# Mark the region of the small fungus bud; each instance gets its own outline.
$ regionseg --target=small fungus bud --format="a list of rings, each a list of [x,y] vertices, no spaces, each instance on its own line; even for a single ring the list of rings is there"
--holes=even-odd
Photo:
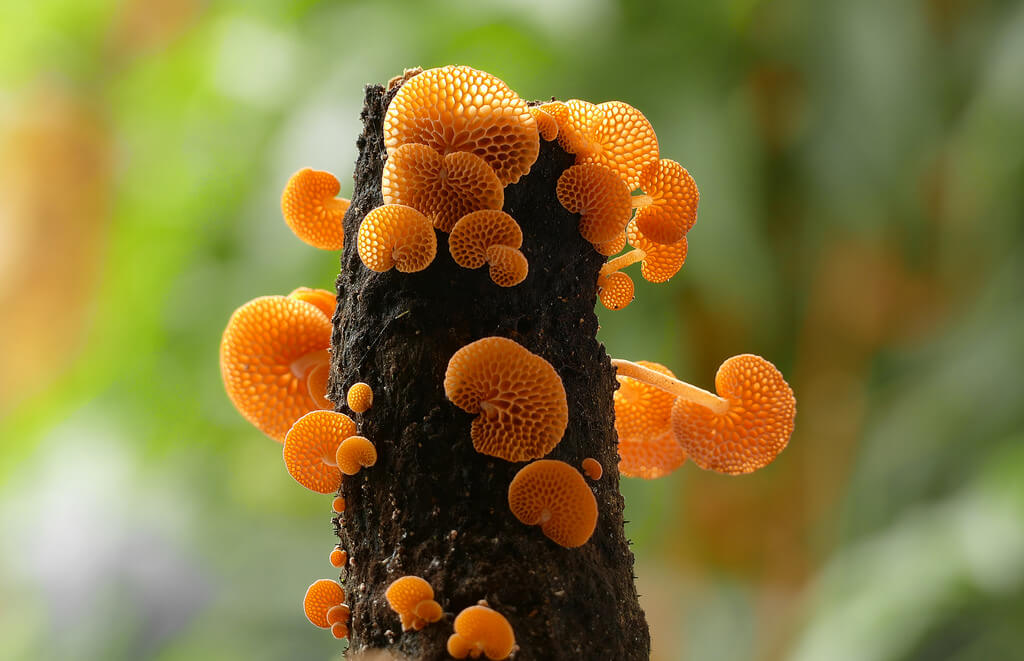
[[[515,639],[513,630],[507,619],[499,613],[485,606],[478,605],[468,607],[459,613],[453,624],[454,632],[448,639],[447,652],[456,659],[463,659],[467,657],[478,658],[482,654],[492,661],[497,661],[507,658],[511,653],[515,645]]]
[[[350,409],[356,413],[362,413],[369,409],[372,405],[373,399],[373,392],[371,387],[367,384],[362,382],[358,382],[351,387],[347,394],[347,402]]]
[[[338,582],[328,579],[319,579],[308,587],[303,602],[304,612],[311,623],[320,628],[327,628],[331,626],[328,621],[327,614],[330,609],[344,602],[345,598],[345,591]]]
[[[372,467],[377,462],[377,453],[373,444],[363,436],[350,436],[340,443],[336,452],[336,463],[341,472],[347,475],[355,475],[363,467]]]
[[[416,576],[404,576],[391,583],[385,593],[385,597],[393,611],[399,614],[403,630],[420,630],[430,623],[440,620],[443,614],[441,607],[434,599],[434,593],[429,583],[420,577]]]

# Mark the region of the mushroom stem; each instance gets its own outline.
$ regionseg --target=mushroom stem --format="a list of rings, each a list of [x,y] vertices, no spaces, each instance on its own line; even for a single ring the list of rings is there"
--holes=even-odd
[[[631,207],[635,209],[650,206],[653,202],[652,196],[647,194],[631,195]]]
[[[729,410],[729,401],[707,391],[627,360],[619,359],[612,359],[611,363],[616,368],[618,375],[633,378],[699,405],[709,409],[717,414],[722,414]]]
[[[638,247],[609,261],[601,267],[598,277],[603,277],[615,272],[619,271],[632,264],[643,261],[646,257],[646,252]]]

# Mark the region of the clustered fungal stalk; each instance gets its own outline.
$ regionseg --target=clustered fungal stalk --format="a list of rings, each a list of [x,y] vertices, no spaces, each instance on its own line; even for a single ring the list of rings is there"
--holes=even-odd
[[[288,181],[281,199],[285,221],[300,239],[323,250],[343,249],[345,213],[361,215],[355,239],[359,263],[378,277],[416,277],[434,270],[445,242],[453,264],[465,270],[488,266],[495,297],[539,278],[559,278],[542,260],[530,269],[531,252],[545,236],[526,235],[515,216],[527,207],[510,201],[509,187],[529,176],[542,149],[571,158],[539,185],[573,218],[585,251],[612,258],[590,273],[600,302],[612,311],[625,308],[634,296],[633,282],[623,269],[640,262],[642,278],[665,283],[683,267],[688,249],[686,234],[696,221],[699,196],[693,177],[677,162],[662,158],[653,127],[639,110],[618,100],[595,104],[580,100],[529,105],[498,78],[463,65],[409,71],[389,84],[391,99],[377,131],[387,158],[378,171],[379,199],[372,208],[337,197],[341,185],[332,174],[303,168]],[[611,360],[619,386],[612,399],[617,447],[600,447],[575,434],[568,448],[562,443],[572,420],[586,416],[577,366],[570,368],[564,356],[536,354],[498,327],[451,352],[441,384],[451,415],[465,415],[473,452],[490,459],[486,470],[511,477],[502,493],[479,492],[449,506],[473,510],[472,499],[505,500],[508,514],[526,526],[515,537],[545,552],[579,553],[603,525],[602,549],[622,538],[621,510],[608,511],[619,475],[654,479],[678,469],[688,458],[701,468],[729,474],[747,473],[769,464],[788,443],[795,416],[795,398],[779,371],[765,359],[747,354],[725,360],[716,377],[716,395],[679,380],[666,366],[644,361]],[[331,375],[332,334],[345,319],[334,293],[300,286],[287,296],[263,296],[239,308],[231,317],[221,343],[221,370],[229,397],[245,418],[280,443],[287,473],[306,489],[333,497],[332,510],[342,533],[350,517],[366,518],[367,471],[399,450],[394,439],[376,437],[364,425],[386,414],[392,382],[376,380],[385,402],[372,409],[375,392],[368,382],[338,383],[341,370]],[[425,577],[398,573],[387,562],[388,586],[359,584],[355,601],[334,578],[317,580],[307,590],[303,605],[307,619],[341,639],[360,634],[358,611],[383,597],[401,626],[401,638],[423,635],[421,651],[440,641],[451,657],[504,659],[518,649],[523,658],[567,657],[572,652],[520,647],[508,615],[522,628],[520,640],[536,640],[543,625],[510,603],[467,605],[456,567],[448,567],[438,595]],[[329,564],[345,573],[357,565],[343,541],[330,551]],[[605,477],[602,463],[618,452],[618,470]],[[436,531],[455,550],[461,531]],[[447,638],[430,635],[431,625],[451,627]],[[430,424],[426,419],[398,421],[409,429]],[[361,490],[345,490],[347,480],[360,480]],[[431,447],[430,452],[444,454],[455,449]],[[396,635],[389,629],[383,638],[394,644]]]

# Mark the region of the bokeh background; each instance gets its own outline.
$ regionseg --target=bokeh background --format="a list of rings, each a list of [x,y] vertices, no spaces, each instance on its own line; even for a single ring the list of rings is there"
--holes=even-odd
[[[668,478],[623,481],[640,591],[652,627],[654,660],[1019,659],[1024,635],[1024,4],[992,0],[728,0],[721,2],[598,0],[472,0],[409,3],[246,0],[38,0],[0,4],[0,657],[14,660],[340,659],[341,645],[302,617],[299,600],[311,580],[331,574],[329,500],[297,487],[282,468],[279,447],[242,421],[222,392],[217,363],[218,338],[232,309],[254,297],[304,285],[331,288],[338,258],[294,240],[279,216],[279,192],[290,173],[306,165],[334,171],[349,194],[363,87],[415,65],[468,64],[495,73],[526,98],[622,99],[642,109],[658,131],[663,156],[679,160],[695,175],[703,197],[686,267],[668,286],[638,282],[637,300],[623,312],[600,311],[603,341],[614,356],[660,361],[691,382],[710,388],[718,364],[733,353],[759,352],[780,366],[798,395],[797,433],[776,463],[755,475],[729,479],[686,465]]]

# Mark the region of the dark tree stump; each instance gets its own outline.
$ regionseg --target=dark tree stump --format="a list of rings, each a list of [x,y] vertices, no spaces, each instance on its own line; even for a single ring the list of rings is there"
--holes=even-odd
[[[345,218],[346,241],[337,282],[339,305],[333,321],[331,399],[356,420],[361,433],[376,443],[378,464],[344,480],[341,490],[348,510],[333,522],[350,560],[342,575],[351,608],[351,649],[391,648],[399,659],[448,659],[445,648],[455,614],[483,599],[509,619],[519,647],[514,660],[605,659],[620,661],[649,658],[649,634],[634,585],[633,560],[623,529],[623,500],[619,492],[613,407],[614,373],[603,346],[596,339],[596,279],[604,259],[578,234],[578,217],[563,210],[554,193],[558,177],[574,160],[555,143],[541,141],[540,156],[528,175],[505,189],[505,208],[522,226],[529,276],[513,289],[493,285],[485,268],[467,271],[455,264],[447,249],[447,235],[438,231],[438,254],[428,270],[413,274],[371,272],[361,263],[356,248],[358,227],[365,214],[381,204],[381,173],[386,156],[382,136],[383,115],[395,90],[367,86],[352,204]],[[513,517],[507,503],[507,486],[524,463],[514,464],[475,452],[470,439],[471,417],[446,399],[442,380],[449,359],[459,348],[481,337],[509,337],[549,361],[563,378],[570,414],[566,435],[549,456],[579,467],[585,457],[595,457],[605,473],[593,486],[599,507],[598,527],[588,543],[577,549],[564,549]],[[383,592],[394,579],[411,573],[429,580],[446,615],[420,632],[402,632],[398,616],[389,609]],[[359,380],[372,385],[374,404],[365,414],[355,415],[344,406],[346,388]]]

